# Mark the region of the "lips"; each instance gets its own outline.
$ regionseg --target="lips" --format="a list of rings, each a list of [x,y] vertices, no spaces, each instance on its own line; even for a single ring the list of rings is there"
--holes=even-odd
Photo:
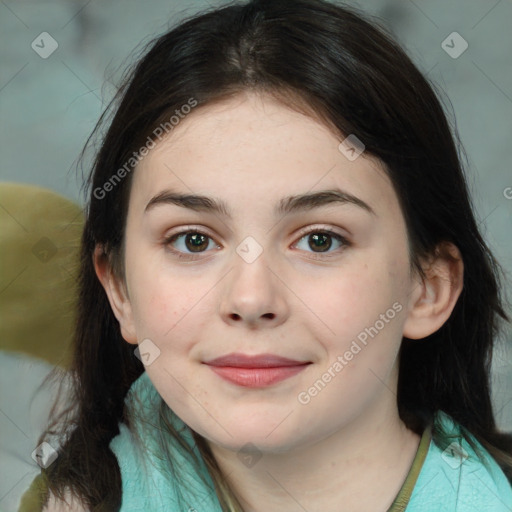
[[[311,362],[294,360],[271,354],[264,354],[253,356],[235,353],[224,356],[205,362],[212,370],[216,374],[223,379],[233,384],[244,387],[259,388],[269,386],[298,374],[308,366]]]
[[[204,362],[210,366],[223,367],[254,368],[265,368],[284,367],[297,366],[305,364],[309,364],[309,361],[300,361],[282,357],[271,354],[264,354],[253,356],[242,354],[234,353]]]

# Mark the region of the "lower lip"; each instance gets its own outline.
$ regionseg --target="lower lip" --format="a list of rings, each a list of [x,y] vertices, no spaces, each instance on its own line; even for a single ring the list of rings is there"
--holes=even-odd
[[[243,387],[258,388],[269,386],[273,384],[291,377],[299,373],[306,368],[307,364],[302,365],[281,367],[263,368],[218,367],[216,366],[209,366],[213,371],[222,378],[228,381]]]

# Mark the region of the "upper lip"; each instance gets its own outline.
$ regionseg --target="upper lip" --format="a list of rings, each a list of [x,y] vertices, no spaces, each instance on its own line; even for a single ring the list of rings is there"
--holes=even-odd
[[[223,356],[204,362],[205,364],[213,366],[224,367],[255,368],[265,368],[278,367],[295,366],[309,364],[311,361],[302,361],[294,360],[271,354],[249,355],[238,353],[234,353]]]

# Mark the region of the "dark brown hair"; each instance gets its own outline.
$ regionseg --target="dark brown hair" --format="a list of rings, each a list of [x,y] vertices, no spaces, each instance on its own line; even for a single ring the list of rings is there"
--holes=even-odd
[[[506,472],[511,476],[511,438],[497,431],[490,397],[489,372],[493,343],[499,332],[500,318],[509,321],[502,305],[499,281],[500,269],[479,232],[454,138],[441,105],[430,84],[386,31],[354,10],[320,0],[257,0],[216,9],[192,18],[154,40],[124,80],[117,96],[100,120],[96,130],[111,116],[87,183],[89,199],[81,250],[81,271],[73,371],[74,380],[73,409],[60,419],[68,433],[57,460],[45,471],[52,492],[58,496],[68,487],[94,510],[116,510],[121,504],[121,478],[116,459],[108,445],[118,431],[118,422],[131,422],[123,403],[128,389],[144,369],[131,346],[124,341],[106,296],[94,270],[92,256],[96,246],[102,246],[116,273],[123,275],[123,239],[132,172],[101,198],[97,192],[151,136],[154,130],[192,97],[198,102],[198,107],[250,90],[273,95],[282,102],[321,118],[341,134],[354,134],[365,143],[367,153],[380,159],[385,165],[401,205],[409,236],[411,265],[423,276],[420,262],[450,241],[460,249],[464,265],[464,287],[450,318],[438,331],[422,341],[403,340],[400,356],[398,399],[400,416],[409,428],[420,433],[439,409],[449,414],[490,451]],[[229,496],[211,454],[196,434],[200,448],[214,478],[221,503],[229,511]]]

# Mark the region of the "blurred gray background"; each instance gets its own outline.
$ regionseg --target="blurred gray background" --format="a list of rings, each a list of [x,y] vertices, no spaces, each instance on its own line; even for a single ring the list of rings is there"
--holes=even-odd
[[[54,190],[80,204],[84,201],[80,193],[81,177],[75,166],[80,150],[114,91],[123,70],[144,43],[194,13],[226,2],[210,0],[155,0],[148,2],[133,0],[0,0],[0,44],[2,59],[0,80],[1,180],[37,184]],[[512,2],[508,0],[369,0],[348,3],[378,17],[393,33],[419,67],[439,89],[450,119],[456,123],[467,157],[467,175],[481,229],[492,250],[507,272],[507,296],[512,286],[512,139]],[[500,427],[512,431],[512,331],[509,326],[505,344],[501,343],[494,362],[494,400]],[[14,510],[19,497],[38,468],[28,470],[11,462],[0,467],[0,510]],[[0,408],[1,444],[12,444],[20,434],[12,424],[15,413],[5,401],[5,387]],[[14,394],[8,394],[20,405]],[[0,385],[9,385],[4,378]]]

